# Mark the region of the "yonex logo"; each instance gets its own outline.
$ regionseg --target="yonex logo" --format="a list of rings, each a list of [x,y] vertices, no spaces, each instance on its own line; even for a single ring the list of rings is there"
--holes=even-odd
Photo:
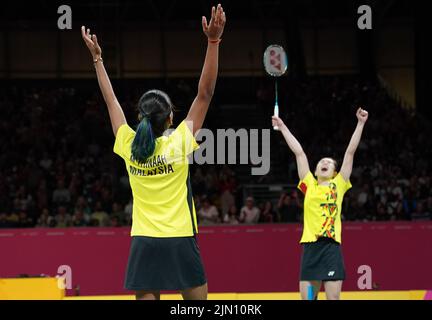
[[[328,274],[328,276],[334,276],[335,272],[336,271],[330,271]]]

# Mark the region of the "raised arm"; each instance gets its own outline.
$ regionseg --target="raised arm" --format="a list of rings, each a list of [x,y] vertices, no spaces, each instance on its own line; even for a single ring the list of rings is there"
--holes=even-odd
[[[191,106],[186,119],[194,135],[202,126],[214,92],[218,71],[219,42],[224,29],[226,18],[222,6],[219,4],[216,8],[212,6],[211,19],[208,25],[206,18],[202,16],[202,23],[203,31],[206,35],[208,39],[207,49],[204,64],[198,86],[198,93]]]
[[[296,158],[299,179],[302,180],[310,170],[307,158],[304,152],[302,147],[298,141],[293,135],[284,123],[279,117],[273,116],[272,121],[273,126],[278,126],[286,141],[289,147],[294,154]]]
[[[123,111],[116,97],[114,92],[109,78],[104,67],[102,57],[102,52],[101,48],[98,43],[97,38],[95,34],[91,35],[90,33],[90,29],[86,30],[84,26],[82,26],[81,31],[83,40],[84,40],[92,56],[94,65],[95,67],[98,81],[102,94],[107,106],[111,122],[113,132],[116,137],[118,129],[121,125],[126,123],[126,119],[124,115]]]
[[[357,125],[349,143],[349,144],[345,153],[343,163],[340,172],[343,178],[347,181],[349,180],[352,171],[354,155],[357,148],[359,144],[364,126],[368,118],[368,112],[360,108],[355,112],[358,120]]]

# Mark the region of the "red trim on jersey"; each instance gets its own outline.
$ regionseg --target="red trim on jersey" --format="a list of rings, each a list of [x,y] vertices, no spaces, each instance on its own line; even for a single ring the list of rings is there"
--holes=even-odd
[[[307,185],[303,182],[302,182],[299,187],[303,194],[306,194],[307,189]]]

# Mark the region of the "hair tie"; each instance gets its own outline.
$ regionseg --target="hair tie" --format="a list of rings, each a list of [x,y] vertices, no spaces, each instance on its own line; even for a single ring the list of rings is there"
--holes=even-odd
[[[141,120],[140,118],[141,121],[144,117],[145,118],[150,119],[150,114],[144,113],[140,113]]]

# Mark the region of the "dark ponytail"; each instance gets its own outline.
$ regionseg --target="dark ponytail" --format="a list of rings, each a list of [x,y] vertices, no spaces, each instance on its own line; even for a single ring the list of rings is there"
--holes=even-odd
[[[172,104],[167,94],[158,90],[150,90],[141,97],[138,103],[139,117],[141,120],[136,130],[136,134],[132,144],[131,155],[132,153],[132,160],[137,162],[138,164],[142,164],[154,153],[156,146],[156,139],[161,136],[168,127],[168,117],[170,116],[172,109]]]
[[[147,158],[153,154],[155,149],[155,139],[151,124],[147,117],[143,117],[139,124],[137,128],[135,137],[132,144],[132,156],[134,160],[141,164],[145,162]]]

